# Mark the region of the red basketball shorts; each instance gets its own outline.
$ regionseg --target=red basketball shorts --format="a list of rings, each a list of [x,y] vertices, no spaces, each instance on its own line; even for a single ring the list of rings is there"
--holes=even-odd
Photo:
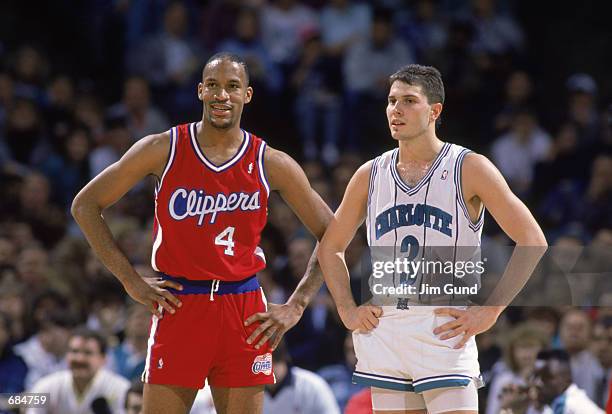
[[[148,350],[143,379],[145,383],[172,385],[199,389],[205,385],[205,379],[212,387],[243,387],[274,383],[275,379],[272,370],[272,356],[268,342],[259,349],[255,349],[256,342],[250,345],[246,341],[252,332],[259,326],[259,322],[244,327],[244,321],[254,313],[266,311],[266,303],[264,294],[255,276],[236,282],[210,281],[196,281],[162,275],[164,278],[171,279],[183,285],[183,291],[169,290],[181,299],[182,305],[173,315],[165,311],[161,319],[153,315],[148,343]]]

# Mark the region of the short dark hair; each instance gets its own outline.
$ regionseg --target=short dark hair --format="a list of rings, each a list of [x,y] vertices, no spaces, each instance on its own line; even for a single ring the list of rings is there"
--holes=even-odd
[[[219,61],[223,60],[227,60],[233,63],[236,63],[242,66],[244,70],[246,79],[246,84],[248,87],[250,78],[248,67],[246,62],[240,55],[228,52],[221,51],[215,54],[208,59],[202,71],[202,75],[208,65],[213,62],[219,60]]]
[[[415,64],[410,64],[401,68],[389,77],[389,84],[391,85],[396,81],[400,81],[413,86],[420,86],[427,99],[429,104],[438,103],[444,104],[445,95],[443,82],[440,72],[435,68],[431,66],[426,66]]]
[[[72,332],[71,338],[80,337],[86,339],[90,339],[95,340],[98,344],[101,355],[106,355],[107,347],[107,342],[105,338],[98,332],[90,329],[86,327],[79,327]]]

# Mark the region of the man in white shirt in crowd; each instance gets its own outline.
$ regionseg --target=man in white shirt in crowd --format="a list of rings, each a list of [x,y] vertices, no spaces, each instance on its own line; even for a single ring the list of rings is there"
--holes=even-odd
[[[540,404],[544,405],[540,412],[544,414],[605,414],[603,410],[596,405],[587,395],[585,392],[572,382],[572,371],[570,365],[570,357],[565,351],[559,350],[555,350],[542,353],[539,357],[546,362],[544,366],[537,371],[536,378],[536,382],[538,390],[538,400]],[[530,410],[529,413],[538,412],[537,410]]]
[[[28,389],[41,378],[45,376],[59,371],[66,368],[64,358],[71,331],[75,324],[73,319],[69,314],[53,312],[45,316],[43,320],[36,326],[37,333],[25,341],[15,346],[14,350],[16,354],[22,357],[28,367],[28,373],[26,377],[25,384],[26,389]]]
[[[106,343],[103,337],[95,331],[84,329],[77,329],[70,337],[66,359],[69,369],[57,372],[40,379],[29,392],[49,394],[49,403],[42,409],[38,408],[26,410],[26,414],[100,414],[119,413],[123,412],[125,399],[130,383],[124,378],[104,369],[106,354]]]
[[[275,384],[266,385],[264,400],[264,414],[275,414],[294,413],[298,412],[302,414],[340,414],[340,410],[330,387],[321,377],[314,373],[290,364],[290,358],[286,346],[282,342],[273,353],[273,369],[276,380]]]

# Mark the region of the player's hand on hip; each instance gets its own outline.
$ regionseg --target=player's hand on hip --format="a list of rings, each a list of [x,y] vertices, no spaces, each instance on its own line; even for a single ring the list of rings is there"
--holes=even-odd
[[[126,292],[136,301],[146,306],[158,318],[162,317],[160,306],[168,312],[174,314],[177,308],[182,305],[179,299],[166,289],[171,288],[182,291],[183,287],[175,282],[158,278],[143,278],[137,279],[135,278],[124,284]]]
[[[457,336],[463,334],[463,337],[453,348],[458,349],[465,345],[471,337],[488,330],[494,325],[501,311],[499,307],[479,306],[473,306],[464,310],[456,308],[438,308],[434,310],[435,314],[439,316],[451,316],[455,319],[435,328],[433,332],[436,335],[441,335],[440,339],[444,340],[456,337]]]
[[[339,309],[339,313],[342,320],[347,329],[353,331],[357,331],[360,333],[366,333],[377,327],[379,323],[379,319],[383,313],[381,306],[367,305],[361,305],[361,306]]]
[[[302,315],[302,311],[297,307],[287,304],[280,305],[269,303],[267,312],[260,312],[252,315],[244,321],[244,325],[248,326],[257,321],[262,322],[252,333],[246,341],[250,344],[254,343],[259,336],[259,340],[254,347],[258,350],[267,341],[271,339],[270,346],[272,350],[276,349],[282,338],[282,336],[298,322]]]

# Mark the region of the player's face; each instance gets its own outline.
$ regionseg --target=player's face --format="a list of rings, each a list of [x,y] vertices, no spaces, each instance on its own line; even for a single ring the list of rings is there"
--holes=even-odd
[[[392,85],[388,97],[388,103],[386,111],[389,126],[392,137],[397,140],[408,140],[419,136],[426,132],[435,122],[441,111],[442,107],[440,103],[430,105],[427,98],[423,93],[420,86],[414,85],[410,85],[401,81],[395,81]]]
[[[104,356],[101,352],[97,341],[90,338],[85,338],[76,336],[70,339],[67,357],[67,362],[74,378],[81,380],[89,381],[104,364],[105,360]]]
[[[239,64],[225,59],[212,61],[208,64],[204,70],[202,82],[198,86],[198,96],[203,102],[204,121],[216,128],[221,129],[228,129],[239,124],[244,104],[250,102],[253,92],[252,88],[247,86],[246,75],[243,67]]]

